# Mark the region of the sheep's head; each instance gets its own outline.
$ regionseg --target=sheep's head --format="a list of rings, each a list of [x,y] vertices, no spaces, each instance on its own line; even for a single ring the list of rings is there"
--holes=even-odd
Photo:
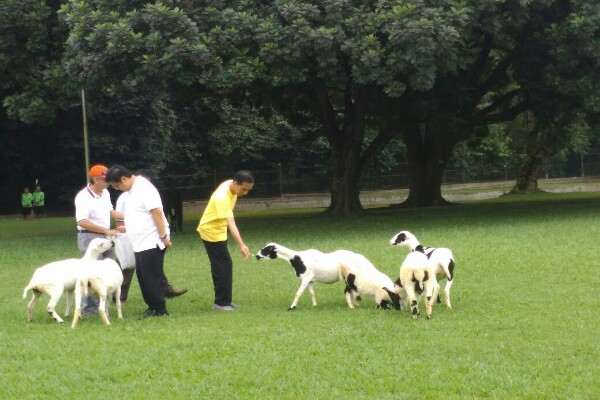
[[[260,250],[255,256],[257,260],[265,259],[266,258],[273,259],[277,258],[277,251],[278,251],[276,243],[269,243]]]
[[[89,247],[92,248],[100,253],[103,253],[109,250],[113,247],[114,243],[113,241],[109,239],[99,238],[95,238],[90,242]]]
[[[389,289],[384,287],[383,289],[386,291],[389,297],[393,307],[397,310],[401,310],[401,299],[398,293]]]
[[[394,246],[399,245],[406,246],[411,248],[416,247],[419,243],[415,236],[411,233],[407,231],[401,231],[395,235],[390,239],[389,244]]]

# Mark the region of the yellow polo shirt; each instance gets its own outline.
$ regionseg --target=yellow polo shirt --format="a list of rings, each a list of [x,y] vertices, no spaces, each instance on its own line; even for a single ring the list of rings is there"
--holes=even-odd
[[[213,192],[200,220],[197,230],[203,240],[211,242],[227,241],[227,225],[226,218],[233,217],[233,210],[237,199],[237,195],[233,194],[229,188],[234,180],[229,180],[220,184],[217,189]]]

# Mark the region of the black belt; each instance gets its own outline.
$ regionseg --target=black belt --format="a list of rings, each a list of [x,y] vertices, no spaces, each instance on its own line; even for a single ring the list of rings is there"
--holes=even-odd
[[[78,234],[79,233],[95,233],[99,234],[100,233],[94,232],[93,232],[86,230],[79,230]]]

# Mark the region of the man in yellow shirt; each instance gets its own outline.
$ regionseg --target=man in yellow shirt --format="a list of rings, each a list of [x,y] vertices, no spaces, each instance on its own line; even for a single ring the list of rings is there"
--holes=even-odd
[[[217,189],[213,192],[201,218],[197,229],[202,239],[210,261],[215,294],[214,310],[225,311],[233,311],[236,306],[232,301],[232,261],[227,246],[227,228],[238,245],[244,261],[248,259],[250,251],[243,241],[235,222],[233,211],[237,198],[247,195],[254,185],[254,177],[248,170],[241,170],[236,173],[232,180],[228,180],[220,184]]]

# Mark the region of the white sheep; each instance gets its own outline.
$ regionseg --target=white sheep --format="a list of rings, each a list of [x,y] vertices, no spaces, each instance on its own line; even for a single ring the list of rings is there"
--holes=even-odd
[[[316,298],[314,291],[313,282],[320,282],[329,284],[334,283],[340,280],[340,274],[339,269],[340,261],[340,257],[344,254],[345,250],[339,250],[335,252],[326,254],[314,249],[300,251],[296,251],[275,243],[269,243],[262,248],[256,255],[256,260],[281,258],[289,262],[294,269],[297,277],[301,280],[301,284],[289,309],[294,310],[304,290],[308,287],[311,295],[312,305],[317,306]]]
[[[32,298],[27,307],[27,312],[28,322],[32,321],[32,311],[39,297],[43,294],[50,296],[50,300],[46,308],[47,311],[57,323],[64,323],[63,319],[56,313],[55,308],[64,291],[67,291],[67,303],[65,316],[69,316],[69,312],[73,301],[73,294],[78,274],[83,262],[88,261],[97,260],[101,255],[112,247],[112,240],[97,238],[92,240],[84,256],[80,259],[69,259],[52,262],[36,269],[29,283],[25,288],[23,292],[23,298],[27,298],[27,291],[32,290]]]
[[[399,277],[395,283],[394,290],[399,295],[402,300],[403,308],[407,309],[408,303],[411,306],[413,319],[417,319],[419,312],[418,305],[422,293],[425,292],[426,296],[426,315],[428,319],[431,318],[432,308],[435,303],[440,287],[435,276],[432,265],[424,254],[420,252],[412,252],[407,255],[400,268]]]
[[[358,305],[356,300],[366,296],[374,300],[378,308],[388,309],[390,303],[396,309],[400,310],[400,297],[394,290],[394,284],[390,278],[381,272],[365,257],[359,254],[353,253],[340,264],[340,275],[346,284],[345,293],[347,303],[350,309]]]
[[[123,277],[122,271],[117,262],[112,259],[103,259],[105,260],[86,261],[80,269],[75,287],[75,302],[76,304],[71,327],[75,329],[81,316],[81,298],[90,292],[98,296],[100,300],[98,310],[104,324],[111,325],[107,315],[110,296],[114,293],[118,319],[123,319],[121,308],[120,294]]]
[[[435,274],[438,281],[446,279],[446,284],[444,290],[444,302],[448,308],[452,308],[450,300],[450,289],[454,280],[454,275],[455,263],[452,251],[447,248],[438,248],[422,246],[415,236],[411,233],[407,231],[401,231],[392,237],[390,241],[390,245],[400,245],[408,247],[413,252],[417,251],[423,253],[434,267]]]

